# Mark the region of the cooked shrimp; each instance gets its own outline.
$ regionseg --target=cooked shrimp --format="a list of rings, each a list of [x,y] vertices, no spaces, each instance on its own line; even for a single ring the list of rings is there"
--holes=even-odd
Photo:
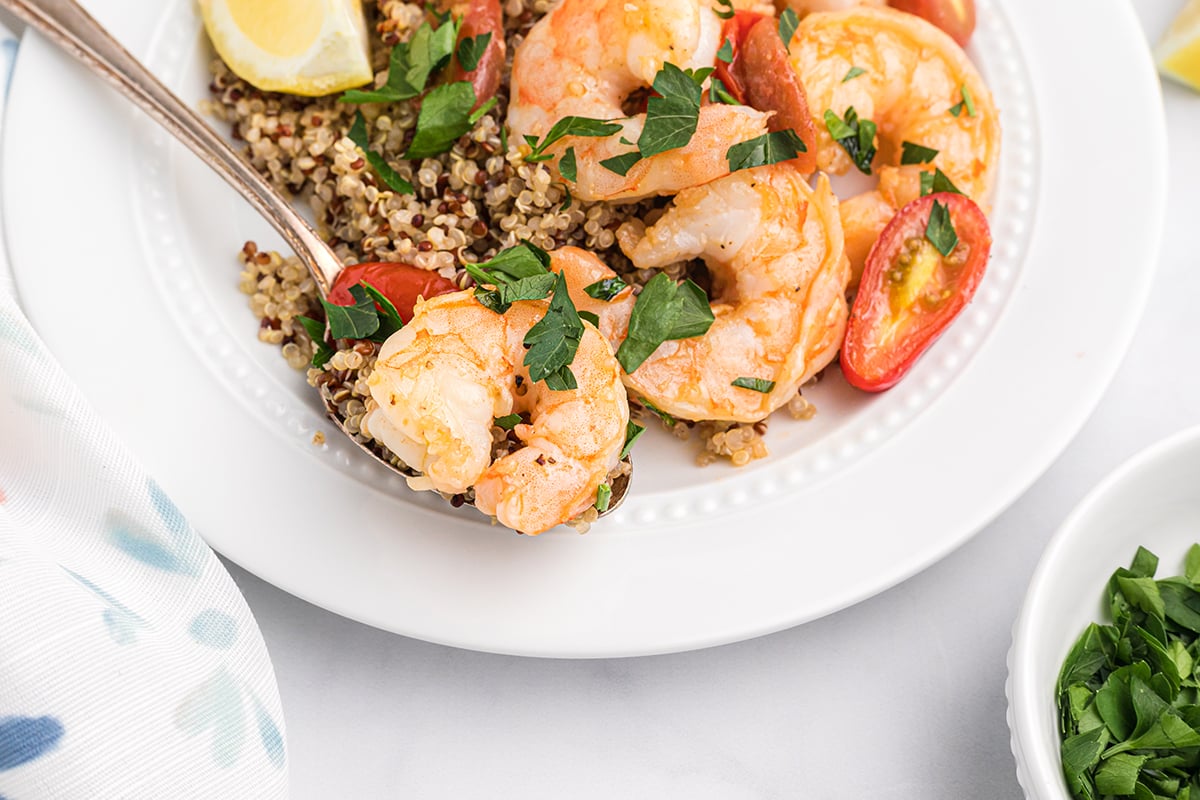
[[[386,340],[368,382],[377,408],[369,413],[365,423],[371,434],[424,477],[409,480],[413,487],[457,495],[474,486],[476,507],[517,531],[534,535],[578,516],[595,502],[597,489],[617,463],[628,421],[628,405],[617,362],[607,341],[588,323],[571,367],[579,388],[568,391],[550,391],[543,382],[532,383],[524,365],[523,339],[531,327],[546,313],[547,301],[518,301],[503,316],[483,307],[468,290],[417,302],[412,322]],[[514,413],[528,413],[530,422],[518,424],[514,430],[523,447],[493,460],[493,420]]]
[[[820,121],[827,109],[842,117],[851,106],[862,120],[871,120],[878,125],[879,156],[875,159],[879,180],[877,189],[842,202],[841,211],[847,242],[846,247],[857,276],[872,244],[896,210],[920,195],[920,174],[936,167],[986,211],[997,169],[1000,140],[999,117],[989,90],[960,47],[945,33],[919,17],[887,8],[855,8],[848,11],[811,14],[803,19],[790,44],[791,62],[805,88],[809,104],[818,123],[817,163],[820,169],[837,175],[849,171],[853,162]],[[904,141],[939,151],[930,165],[900,165]],[[965,108],[964,91],[973,100],[974,116]],[[855,67],[864,71],[847,81],[846,76]]]
[[[564,0],[536,23],[514,53],[508,125],[515,138],[545,135],[556,121],[570,115],[617,121],[623,130],[603,138],[567,137],[551,149],[557,153],[574,146],[578,173],[571,192],[582,200],[629,200],[670,193],[726,175],[730,169],[725,155],[730,146],[766,133],[768,114],[743,106],[715,104],[702,107],[696,131],[688,145],[640,160],[622,177],[599,162],[635,149],[619,141],[637,142],[642,131],[646,115],[629,116],[621,106],[633,91],[649,86],[666,62],[685,68],[713,67],[720,44],[721,20],[707,3],[694,0]]]
[[[650,268],[702,257],[712,278],[714,323],[703,336],[666,342],[624,380],[627,386],[669,414],[691,420],[759,421],[794,397],[800,385],[832,360],[841,342],[848,315],[844,294],[849,276],[836,200],[824,175],[812,190],[799,170],[787,162],[734,173],[720,180],[680,192],[660,220],[637,236],[636,223],[621,236],[623,248],[638,268]],[[737,378],[754,378],[775,382],[770,391],[761,392],[732,385]]]
[[[873,6],[880,7],[886,5],[885,0],[780,0],[776,4],[779,11],[789,7],[802,17],[807,14],[817,12],[840,11],[861,6]]]

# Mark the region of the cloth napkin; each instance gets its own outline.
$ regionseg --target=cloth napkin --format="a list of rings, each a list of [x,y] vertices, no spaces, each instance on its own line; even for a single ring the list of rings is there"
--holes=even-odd
[[[272,666],[259,630],[229,574],[169,498],[106,427],[45,348],[16,303],[4,265],[0,264],[0,800],[81,799],[286,798],[287,764],[282,713]],[[0,86],[7,85],[17,41],[0,28]]]

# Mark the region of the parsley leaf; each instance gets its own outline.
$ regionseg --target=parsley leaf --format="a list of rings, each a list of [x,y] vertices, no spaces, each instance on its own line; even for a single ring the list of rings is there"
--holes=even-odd
[[[530,242],[523,240],[521,244],[503,250],[490,260],[476,265],[480,270],[499,271],[513,278],[525,278],[549,272],[550,258],[548,253]]]
[[[494,419],[494,425],[506,430],[512,431],[516,425],[521,423],[522,419],[520,414],[515,413],[499,417]]]
[[[766,394],[772,392],[776,385],[776,381],[753,377],[738,377],[731,382],[732,386],[743,388]]]
[[[871,163],[876,153],[875,140],[877,125],[872,120],[860,120],[853,106],[847,108],[844,121],[828,108],[824,113],[824,120],[831,137],[842,146],[860,171],[867,175],[871,174]]]
[[[616,355],[627,375],[633,372],[665,341],[703,335],[712,324],[713,316],[706,297],[701,289],[689,280],[679,287],[665,273],[659,273],[647,283],[638,297],[631,314],[627,336],[618,349]]]
[[[418,116],[415,135],[404,157],[408,159],[420,159],[448,151],[458,139],[469,131],[473,125],[470,120],[471,110],[476,101],[475,91],[468,81],[458,81],[453,83],[437,86],[424,97]]]
[[[639,398],[639,402],[649,411],[659,418],[668,428],[672,428],[677,424],[678,420],[671,415],[658,408],[651,402],[647,398]]]
[[[717,7],[714,11],[720,19],[729,19],[733,18],[735,14],[735,10],[733,6],[732,0],[717,0]]]
[[[726,86],[719,78],[713,77],[710,83],[710,97],[722,103],[732,105],[741,105],[741,103],[731,94]]]
[[[468,116],[467,121],[472,126],[498,104],[498,98],[493,96],[482,104]]]
[[[578,313],[581,319],[591,323],[594,327],[599,328],[600,324],[600,319],[598,315],[592,312],[584,310],[579,310]]]
[[[549,295],[557,281],[553,274],[547,273],[500,284],[493,289],[477,288],[474,294],[475,299],[487,308],[499,314],[506,313],[513,303],[518,301],[543,299]],[[470,265],[466,265],[467,270],[477,282],[488,282],[489,274],[478,275]]]
[[[724,63],[728,64],[732,63],[733,55],[732,41],[730,39],[726,38],[717,53],[717,59]]]
[[[629,454],[636,440],[645,432],[645,428],[632,420],[628,420],[625,441],[623,447],[619,456],[619,460],[624,460]]]
[[[963,194],[938,167],[933,173],[926,172],[922,172],[920,178],[921,196],[925,196],[932,193],[948,192],[958,194]]]
[[[585,287],[584,292],[590,297],[608,302],[612,301],[616,296],[628,286],[620,277],[614,277],[603,279]]]
[[[457,56],[460,64],[465,71],[470,72],[476,69],[492,38],[491,31],[474,37],[464,38],[457,47]]]
[[[348,289],[355,302],[349,306],[336,305],[326,300],[321,301],[325,309],[331,335],[336,339],[368,339],[380,329],[379,316],[376,311],[375,302],[359,284]]]
[[[597,498],[593,506],[602,513],[608,510],[611,500],[612,492],[611,487],[607,484],[601,484],[597,489]]]
[[[528,368],[530,379],[535,382],[544,380],[549,388],[559,391],[577,388],[576,380],[569,367],[574,358],[584,333],[584,326],[568,294],[565,277],[560,272],[556,277],[553,295],[545,316],[529,330],[524,339],[524,344],[530,346],[523,363]]]
[[[382,181],[393,191],[398,194],[411,194],[415,191],[411,183],[399,175],[388,163],[383,156],[370,149],[369,138],[364,117],[360,111],[356,113],[354,121],[347,135],[363,153],[365,158]]]
[[[525,139],[533,151],[524,160],[529,161],[547,160],[550,156],[544,152],[547,148],[566,136],[605,137],[616,133],[623,128],[619,123],[578,116],[567,116],[557,121],[539,143],[536,137],[526,135]]]
[[[784,9],[779,19],[778,28],[779,35],[783,42],[785,49],[789,47],[790,43],[799,24],[799,18],[795,11],[789,7]]]
[[[960,92],[962,97],[961,101],[949,109],[949,113],[958,118],[965,109],[969,117],[975,117],[977,114],[972,94],[967,86],[964,84],[960,86]]]
[[[577,168],[576,155],[573,145],[564,152],[558,163],[558,168],[561,175],[567,180],[573,182],[577,181]]]
[[[943,256],[949,256],[959,241],[957,234],[953,227],[947,206],[935,199],[925,233],[926,237]]]
[[[639,151],[636,150],[600,161],[601,166],[618,175],[625,176],[632,167],[634,165],[642,159],[642,155]]]
[[[374,336],[384,340],[402,328],[404,323],[393,303],[381,292],[369,283],[362,281],[360,285],[369,297],[373,299],[376,305],[376,312],[379,317],[379,327]]]
[[[443,66],[449,59],[457,34],[457,24],[443,24],[435,29],[426,22],[419,26],[408,41],[399,43],[393,47],[389,60],[389,73],[385,85],[377,90],[351,90],[344,93],[338,102],[357,104],[395,102],[417,97],[424,91],[431,73]]]
[[[866,73],[866,70],[857,66],[852,66],[843,78],[841,82],[844,83]]]
[[[938,150],[907,141],[902,141],[902,149],[901,164],[904,165],[930,163],[938,154]]]
[[[780,131],[771,132],[747,141],[736,144],[730,147],[726,155],[731,171],[736,171],[791,160],[807,150],[803,140],[791,128]]]
[[[654,95],[649,98],[643,128],[637,142],[638,148],[643,157],[650,157],[659,153],[685,146],[691,139],[697,129],[702,90],[696,79],[677,66],[668,62],[658,72],[653,82]]]
[[[302,325],[312,341],[314,351],[310,366],[320,369],[332,358],[334,351],[325,341],[325,325],[315,320],[305,316],[297,316],[296,318]]]

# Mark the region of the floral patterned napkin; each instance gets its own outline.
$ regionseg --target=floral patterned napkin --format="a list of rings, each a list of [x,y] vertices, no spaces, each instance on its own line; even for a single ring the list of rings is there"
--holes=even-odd
[[[230,576],[171,501],[98,418],[37,337],[15,301],[6,268],[0,264],[0,800],[130,798],[286,798],[287,765],[281,709],[274,674],[259,630]],[[16,40],[0,29],[0,86],[7,82]]]

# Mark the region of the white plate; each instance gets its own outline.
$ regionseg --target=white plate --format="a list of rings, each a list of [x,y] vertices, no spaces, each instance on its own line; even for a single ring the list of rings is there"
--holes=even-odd
[[[17,66],[4,152],[5,217],[20,292],[35,324],[68,369],[219,551],[264,578],[325,608],[406,635],[476,649],[547,656],[598,657],[677,651],[748,638],[829,614],[905,579],[963,542],[1022,492],[1067,444],[1106,387],[1133,333],[1152,277],[1164,196],[1164,128],[1156,78],[1130,6],[1110,0],[1090,9],[1087,36],[1061,37],[1079,21],[1062,3],[980,1],[980,25],[972,55],[983,69],[1003,114],[1004,154],[993,222],[994,258],[975,302],[898,388],[880,396],[857,394],[835,377],[811,394],[821,413],[812,423],[772,420],[772,458],[741,470],[692,466],[693,451],[661,434],[638,446],[635,489],[624,508],[584,537],[564,530],[529,539],[491,528],[472,512],[409,493],[337,439],[299,376],[255,336],[255,323],[236,287],[235,252],[246,238],[275,242],[265,224],[181,148],[38,38],[25,43]],[[204,44],[191,3],[177,0],[163,9],[153,41],[141,47],[150,24],[138,0],[95,0],[89,6],[190,101],[204,97]],[[1136,134],[1141,162],[1135,171],[1106,168]],[[1096,110],[1119,107],[1137,130],[1106,125]],[[326,431],[330,446],[311,445],[315,430]]]
[[[1019,781],[1029,800],[1070,800],[1071,796],[1062,774],[1055,692],[1059,671],[1070,649],[1089,622],[1110,622],[1104,600],[1106,583],[1117,567],[1128,567],[1140,544],[1160,558],[1157,579],[1183,574],[1184,557],[1191,545],[1200,542],[1200,495],[1195,491],[1200,470],[1200,427],[1178,433],[1140,453],[1100,483],[1076,508],[1047,546],[1032,577],[1023,607],[1014,627],[1014,641],[1009,656],[1008,719]]]

